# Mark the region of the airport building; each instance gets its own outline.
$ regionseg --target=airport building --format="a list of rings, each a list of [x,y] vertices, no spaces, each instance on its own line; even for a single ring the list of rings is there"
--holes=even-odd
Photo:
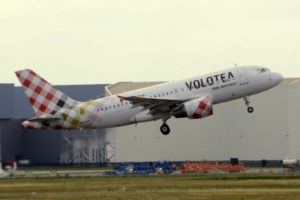
[[[13,84],[0,84],[0,150],[1,160],[28,160],[33,165],[85,164],[101,164],[109,162],[136,162],[169,160],[167,161],[204,160],[227,160],[234,157],[243,160],[282,160],[286,158],[300,159],[300,114],[300,79],[290,78],[284,80],[281,84],[270,90],[250,97],[251,105],[256,110],[250,115],[246,110],[243,99],[237,100],[213,106],[214,114],[208,118],[193,120],[171,118],[168,122],[172,132],[167,136],[161,135],[160,130],[161,120],[122,127],[98,130],[67,131],[59,130],[37,130],[23,129],[20,124],[23,120],[35,116],[21,86],[16,88]],[[152,85],[159,83],[120,83],[113,85],[84,85],[56,86],[73,99],[84,101]]]

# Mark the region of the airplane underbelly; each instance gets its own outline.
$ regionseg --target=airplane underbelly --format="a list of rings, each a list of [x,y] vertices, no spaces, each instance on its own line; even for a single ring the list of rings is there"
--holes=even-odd
[[[143,109],[142,107],[138,107],[136,108],[123,110],[109,113],[106,113],[103,117],[101,123],[96,124],[94,125],[98,128],[106,128],[120,126],[133,124],[135,122],[130,121],[130,119],[138,113],[140,113]]]

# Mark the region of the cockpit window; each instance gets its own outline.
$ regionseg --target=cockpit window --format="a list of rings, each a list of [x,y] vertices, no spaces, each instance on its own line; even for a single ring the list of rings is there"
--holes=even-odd
[[[271,70],[268,69],[266,68],[261,67],[263,68],[258,68],[256,71],[260,72],[258,73],[263,73]]]

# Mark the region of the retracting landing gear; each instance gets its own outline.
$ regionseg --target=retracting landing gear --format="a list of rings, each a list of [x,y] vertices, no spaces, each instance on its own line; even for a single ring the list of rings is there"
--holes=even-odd
[[[170,132],[170,128],[167,124],[167,122],[166,124],[167,119],[163,119],[163,123],[160,128],[160,130],[163,135],[168,135]]]
[[[170,132],[170,127],[165,123],[161,125],[160,130],[163,135],[168,135]]]
[[[249,113],[253,113],[254,112],[254,108],[250,106],[250,102],[248,97],[244,97],[243,99],[245,103],[245,104],[247,107],[248,114]]]

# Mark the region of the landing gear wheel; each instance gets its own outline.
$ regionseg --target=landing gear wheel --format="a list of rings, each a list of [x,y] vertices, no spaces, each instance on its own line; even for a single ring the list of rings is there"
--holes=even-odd
[[[244,97],[243,99],[245,103],[245,104],[247,107],[248,114],[249,113],[253,113],[254,112],[254,108],[250,106],[250,102],[248,98],[249,97]]]
[[[167,124],[163,124],[160,128],[161,133],[164,135],[168,135],[170,133],[170,129],[168,125]]]
[[[253,107],[248,107],[247,109],[248,113],[253,113],[254,109]]]

